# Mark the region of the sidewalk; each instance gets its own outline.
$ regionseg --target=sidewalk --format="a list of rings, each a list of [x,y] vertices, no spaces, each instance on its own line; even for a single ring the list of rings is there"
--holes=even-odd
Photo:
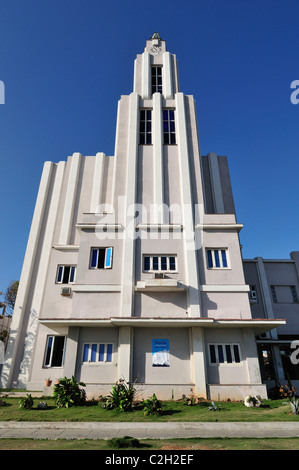
[[[0,438],[57,439],[109,439],[115,437],[122,437],[126,435],[140,439],[162,439],[199,437],[197,438],[236,437],[259,438],[274,437],[278,438],[299,437],[299,422],[217,422],[213,423],[209,422],[204,423],[200,422],[181,422],[147,423],[136,422],[132,423],[90,422],[19,422],[11,421],[9,422],[0,422]]]

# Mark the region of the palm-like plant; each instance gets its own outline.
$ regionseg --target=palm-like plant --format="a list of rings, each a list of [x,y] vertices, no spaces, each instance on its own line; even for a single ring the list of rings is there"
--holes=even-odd
[[[84,404],[86,400],[86,393],[84,389],[80,388],[80,386],[87,386],[82,382],[77,382],[76,378],[73,375],[71,379],[65,377],[60,379],[59,383],[55,384],[53,392],[53,396],[55,399],[57,407],[63,407],[67,408],[70,406],[76,406]]]

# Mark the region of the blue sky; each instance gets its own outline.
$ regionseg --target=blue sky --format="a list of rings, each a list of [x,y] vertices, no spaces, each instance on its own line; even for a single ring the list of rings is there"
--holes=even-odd
[[[291,0],[244,0],[199,0],[144,2],[133,0],[115,0],[110,2],[99,0],[0,0],[0,80],[5,84],[5,104],[0,105],[1,218],[0,251],[0,290],[4,291],[11,280],[19,280],[44,160],[60,162],[76,151],[89,156],[101,151],[113,156],[117,105],[120,96],[131,93],[133,84],[133,65],[136,55],[143,52],[146,40],[157,30],[166,41],[167,49],[178,57],[181,92],[195,96],[202,155],[212,152],[228,156],[238,222],[245,225],[240,235],[244,257],[288,258],[290,251],[299,250],[299,194],[298,185],[299,163],[299,106],[291,103],[291,82],[299,79],[299,2]]]

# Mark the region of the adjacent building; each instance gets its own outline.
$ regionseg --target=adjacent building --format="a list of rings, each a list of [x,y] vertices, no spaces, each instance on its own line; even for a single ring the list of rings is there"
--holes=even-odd
[[[245,263],[245,279],[239,239],[242,226],[236,219],[227,158],[213,153],[201,156],[194,98],[180,91],[177,59],[175,55],[167,51],[165,42],[156,32],[135,60],[133,92],[121,97],[118,104],[114,156],[99,153],[94,156],[86,156],[76,153],[60,163],[45,162],[26,252],[0,386],[43,390],[45,378],[74,377],[86,384],[87,395],[96,397],[109,392],[116,381],[122,378],[137,385],[140,397],[150,396],[155,392],[160,399],[179,398],[192,392],[211,399],[241,399],[250,394],[268,395],[261,377],[257,348],[256,336],[267,335],[273,339],[277,328],[286,328],[283,311],[282,319],[250,304],[251,285],[259,285],[249,263]]]
[[[288,378],[298,391],[299,389],[299,329],[298,325],[299,311],[298,295],[299,289],[299,251],[290,253],[290,259],[264,259],[260,257],[253,259],[244,259],[243,263],[246,282],[251,290],[249,294],[252,314],[252,318],[264,318],[273,319],[284,318],[286,323],[273,330],[258,335],[257,342],[262,379],[269,391],[279,384],[286,384]]]

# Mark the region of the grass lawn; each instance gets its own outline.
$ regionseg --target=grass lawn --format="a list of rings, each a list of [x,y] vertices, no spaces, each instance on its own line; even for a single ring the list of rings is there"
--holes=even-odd
[[[287,404],[283,404],[286,400],[265,400],[263,406],[259,408],[248,408],[241,402],[214,402],[221,407],[219,411],[210,411],[208,408],[209,403],[205,403],[200,405],[188,406],[179,401],[169,401],[163,402],[162,410],[162,414],[158,416],[145,416],[141,406],[136,405],[133,411],[129,412],[123,412],[111,410],[104,410],[95,402],[87,402],[85,406],[81,406],[66,408],[56,408],[54,398],[34,398],[34,407],[30,410],[24,410],[20,408],[20,398],[10,398],[1,397],[6,402],[5,406],[0,406],[0,421],[70,421],[89,422],[87,421],[140,422],[191,421],[213,422],[217,421],[222,422],[245,421],[299,421],[299,415],[291,414],[291,407]],[[37,406],[40,401],[46,401],[49,407],[45,410],[41,410]]]
[[[247,438],[191,438],[189,439],[150,440],[139,440],[140,447],[136,448],[123,448],[122,450],[128,450],[128,455],[134,455],[134,450],[143,451],[147,451],[162,450],[171,452],[189,450],[187,451],[216,450],[243,450],[247,451],[258,450],[299,450],[299,438],[267,438],[263,439]],[[90,440],[86,439],[78,440],[69,440],[61,439],[57,440],[13,439],[0,439],[0,450],[64,450],[98,450],[103,451],[120,450],[116,447],[110,447],[107,441],[103,440]],[[5,457],[4,453],[1,457]]]

